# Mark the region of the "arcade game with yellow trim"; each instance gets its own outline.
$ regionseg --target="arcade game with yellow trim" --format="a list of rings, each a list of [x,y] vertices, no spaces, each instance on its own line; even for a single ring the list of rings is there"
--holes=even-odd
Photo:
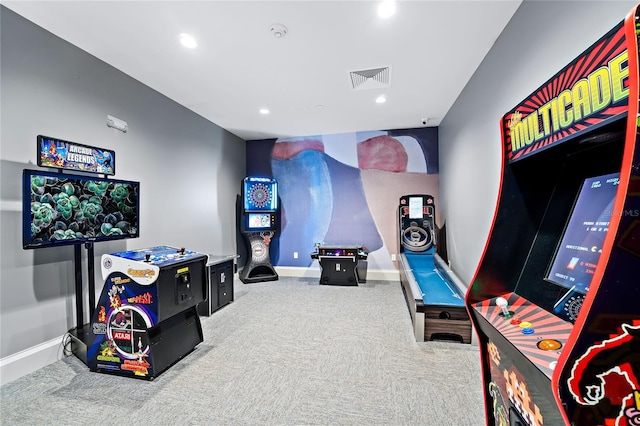
[[[500,190],[492,226],[477,270],[466,294],[466,304],[477,332],[480,349],[487,425],[640,425],[640,158],[638,132],[638,35],[639,9],[635,7],[622,22],[501,118],[503,156]]]

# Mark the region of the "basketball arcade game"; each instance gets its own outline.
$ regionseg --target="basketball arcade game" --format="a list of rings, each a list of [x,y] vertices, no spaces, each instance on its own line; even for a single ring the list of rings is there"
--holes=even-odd
[[[245,265],[239,274],[240,280],[244,283],[278,280],[278,276],[271,262],[270,251],[271,242],[279,226],[279,217],[277,183],[275,179],[264,177],[247,177],[243,179],[242,198],[240,202],[240,226],[241,232],[248,246],[248,255]]]
[[[401,281],[412,319],[416,341],[420,342],[439,339],[454,340],[464,343],[471,343],[471,324],[465,307],[462,293],[443,266],[442,261],[435,251],[436,244],[435,227],[435,211],[434,198],[430,195],[416,195],[401,196],[398,211],[400,238],[400,275]]]
[[[638,110],[638,46],[636,32],[637,8],[623,21],[501,119],[503,158],[501,185],[496,213],[485,249],[465,299],[479,338],[487,423],[503,425],[631,425],[640,423],[640,287],[637,276],[640,266],[640,158],[637,122]]]

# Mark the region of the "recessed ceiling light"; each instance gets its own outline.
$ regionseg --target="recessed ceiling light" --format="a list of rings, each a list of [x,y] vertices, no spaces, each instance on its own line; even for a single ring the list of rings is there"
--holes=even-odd
[[[265,114],[269,114],[270,111],[266,108],[262,108],[259,110],[260,114],[267,115]]]
[[[381,104],[386,102],[386,99],[385,95],[381,95],[376,98],[376,103]]]
[[[194,38],[190,35],[185,33],[181,33],[179,37],[180,37],[180,41],[183,46],[187,48],[193,49],[193,48],[197,47],[197,43]]]
[[[396,6],[395,1],[391,0],[385,0],[379,5],[378,10],[378,16],[382,18],[387,18],[393,15],[396,11]]]

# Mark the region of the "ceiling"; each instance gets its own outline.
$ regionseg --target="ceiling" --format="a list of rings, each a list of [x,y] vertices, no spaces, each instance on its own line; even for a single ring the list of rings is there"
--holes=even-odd
[[[520,4],[522,0],[428,1],[397,1],[395,14],[386,20],[377,16],[378,1],[9,1],[3,0],[2,4],[42,27],[104,61],[198,114],[246,140],[377,130],[412,128],[439,124]],[[180,33],[192,34],[199,45],[194,49],[187,49],[178,42]],[[362,84],[354,88],[350,72],[390,67],[388,72],[359,73]],[[287,29],[286,36],[278,38],[271,33],[272,24],[283,24]],[[386,103],[375,103],[378,95],[385,95]],[[269,114],[260,114],[260,108],[269,108]]]

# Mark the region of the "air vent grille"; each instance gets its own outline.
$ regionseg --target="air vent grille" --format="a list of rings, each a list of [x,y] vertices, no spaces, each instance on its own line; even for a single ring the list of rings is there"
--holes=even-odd
[[[383,67],[379,68],[369,69],[355,71],[351,71],[349,74],[352,89],[357,90],[373,89],[377,88],[388,87],[390,86],[390,67]]]

